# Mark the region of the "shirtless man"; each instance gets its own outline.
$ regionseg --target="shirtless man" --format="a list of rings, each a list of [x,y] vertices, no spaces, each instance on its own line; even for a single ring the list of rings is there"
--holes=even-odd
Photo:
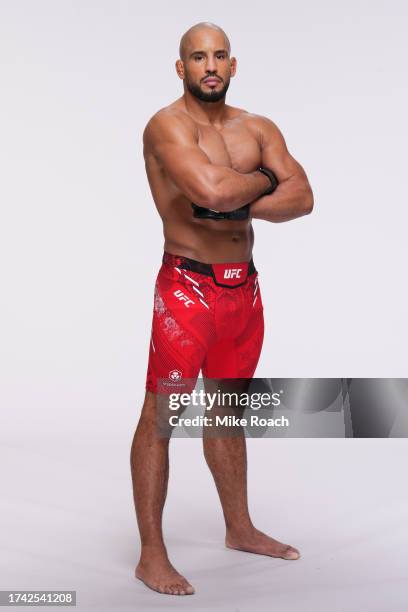
[[[313,195],[304,170],[288,151],[282,134],[272,120],[225,104],[225,95],[237,66],[236,58],[230,56],[230,43],[222,29],[211,23],[200,23],[189,29],[180,40],[180,58],[176,63],[177,76],[183,81],[184,95],[151,117],[144,131],[144,152],[147,174],[155,204],[163,222],[165,242],[163,264],[157,277],[145,400],[131,449],[131,464],[135,505],[141,540],[141,556],[134,575],[159,593],[182,595],[194,593],[194,588],[170,563],[162,534],[162,515],[168,483],[168,439],[158,437],[156,429],[156,393],[170,393],[186,379],[195,381],[202,367],[203,377],[252,378],[257,364],[263,339],[263,310],[255,266],[252,260],[253,235],[252,218],[272,222],[286,221],[311,213],[313,206]],[[203,437],[204,455],[215,481],[222,505],[226,528],[225,545],[230,548],[286,559],[299,559],[299,551],[255,529],[249,514],[247,497],[245,437]],[[273,185],[273,174],[279,186]]]

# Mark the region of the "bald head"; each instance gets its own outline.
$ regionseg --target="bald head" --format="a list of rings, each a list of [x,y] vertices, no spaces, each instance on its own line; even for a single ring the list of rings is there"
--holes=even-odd
[[[237,62],[236,58],[230,56],[230,41],[221,27],[209,22],[200,22],[189,28],[181,37],[179,50],[181,58],[176,61],[176,71],[183,84],[185,95],[192,95],[200,101],[214,103],[224,99],[230,83],[230,78],[235,75]]]
[[[179,58],[184,61],[185,59],[194,47],[196,35],[208,31],[209,33],[213,32],[223,36],[225,48],[230,55],[230,43],[228,38],[223,29],[215,24],[208,22],[200,22],[191,27],[182,35],[179,47]]]

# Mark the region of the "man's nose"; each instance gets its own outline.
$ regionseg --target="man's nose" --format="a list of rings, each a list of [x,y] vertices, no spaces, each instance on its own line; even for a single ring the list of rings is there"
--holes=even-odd
[[[216,71],[216,62],[214,57],[210,56],[207,59],[206,67],[206,71],[208,72],[215,73]]]

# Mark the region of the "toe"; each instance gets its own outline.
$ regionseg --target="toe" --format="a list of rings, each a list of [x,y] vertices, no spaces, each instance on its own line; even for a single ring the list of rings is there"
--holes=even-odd
[[[175,586],[178,595],[184,595],[184,587],[182,583],[177,583]]]
[[[181,591],[181,593],[179,594],[185,595],[194,593],[194,589],[188,582],[184,577],[183,580],[179,585],[178,585]]]
[[[294,560],[299,558],[300,556],[300,554],[298,550],[293,547],[289,546],[288,547],[285,552],[285,558],[287,559]]]

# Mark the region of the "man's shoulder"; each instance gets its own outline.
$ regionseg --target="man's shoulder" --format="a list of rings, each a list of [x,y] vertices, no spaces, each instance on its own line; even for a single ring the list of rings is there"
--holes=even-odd
[[[145,127],[143,137],[145,141],[159,137],[166,133],[170,133],[176,129],[184,128],[188,130],[195,130],[196,125],[191,116],[180,108],[175,102],[171,104],[161,108],[150,117]]]
[[[234,108],[234,111],[237,111],[237,114],[241,119],[249,124],[261,127],[266,126],[275,125],[275,123],[269,118],[265,116],[242,109]]]
[[[277,125],[269,117],[249,111],[248,110],[236,107],[229,107],[229,115],[231,119],[238,119],[239,122],[243,124],[249,129],[258,135],[262,135],[272,130],[277,129]]]
[[[274,142],[281,139],[282,135],[277,125],[273,120],[266,116],[246,111],[242,115],[242,121],[258,140],[262,146],[269,142]]]

